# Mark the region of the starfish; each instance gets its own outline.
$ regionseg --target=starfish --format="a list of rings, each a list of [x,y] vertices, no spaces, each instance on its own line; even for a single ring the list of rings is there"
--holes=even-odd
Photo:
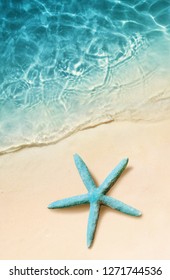
[[[87,233],[87,246],[90,247],[93,241],[98,219],[99,215],[100,206],[105,205],[124,213],[134,216],[141,216],[141,212],[138,210],[114,198],[107,196],[106,194],[117,180],[120,176],[126,167],[128,163],[128,158],[123,159],[119,163],[111,172],[106,178],[102,184],[97,188],[96,185],[86,165],[79,155],[75,153],[74,158],[75,164],[79,172],[81,178],[89,193],[85,194],[79,195],[68,198],[62,199],[51,203],[48,207],[49,209],[62,208],[78,205],[85,204],[90,204],[90,210],[88,222]]]

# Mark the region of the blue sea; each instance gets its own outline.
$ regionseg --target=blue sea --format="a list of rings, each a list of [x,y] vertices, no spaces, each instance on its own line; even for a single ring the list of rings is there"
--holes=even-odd
[[[124,120],[136,121],[143,120],[148,121],[165,119],[170,117],[170,0],[62,0],[0,0],[0,136],[0,153],[11,151],[25,146],[54,143],[68,136],[77,131],[106,122]]]

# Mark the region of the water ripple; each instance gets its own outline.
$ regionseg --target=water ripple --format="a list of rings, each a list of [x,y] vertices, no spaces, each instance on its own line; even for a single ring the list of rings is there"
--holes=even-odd
[[[46,0],[20,1],[12,0],[10,1],[0,1],[0,17],[1,21],[0,34],[0,54],[1,58],[0,71],[0,151],[4,151],[18,146],[42,143],[54,142],[79,129],[112,119],[159,119],[168,114],[170,108],[167,104],[169,100],[169,78],[168,80],[170,53],[170,1],[152,0],[99,0],[89,1],[68,0],[58,1]],[[161,99],[160,92],[166,92],[166,98]],[[154,95],[154,103],[150,102]],[[160,113],[155,114],[155,110]]]

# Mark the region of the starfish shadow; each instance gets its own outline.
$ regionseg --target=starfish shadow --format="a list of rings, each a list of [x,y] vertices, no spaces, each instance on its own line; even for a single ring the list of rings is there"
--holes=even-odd
[[[80,205],[73,206],[69,208],[64,208],[60,209],[62,208],[54,209],[48,209],[51,210],[53,212],[58,213],[56,214],[61,213],[63,214],[61,215],[75,215],[73,214],[77,215],[77,209],[79,210],[79,214],[80,213],[88,212],[89,208],[89,205],[82,205],[84,204]]]

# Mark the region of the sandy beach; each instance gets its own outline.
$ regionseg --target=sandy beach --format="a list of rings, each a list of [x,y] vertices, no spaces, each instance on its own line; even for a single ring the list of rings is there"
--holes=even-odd
[[[114,122],[79,132],[56,144],[42,147],[26,148],[16,152],[0,156],[0,211],[1,215],[0,222],[0,259],[107,259],[170,259],[170,245],[169,241],[170,231],[169,215],[170,207],[170,120],[159,122]],[[109,192],[109,195],[122,201],[142,211],[143,215],[139,217],[132,217],[106,207],[102,206],[93,246],[89,250],[86,245],[86,235],[89,205],[78,206],[70,208],[57,210],[50,210],[46,207],[53,201],[70,196],[87,193],[74,164],[73,157],[75,153],[79,154],[85,161],[99,186],[105,178],[121,159],[128,157],[130,162],[123,174]]]

